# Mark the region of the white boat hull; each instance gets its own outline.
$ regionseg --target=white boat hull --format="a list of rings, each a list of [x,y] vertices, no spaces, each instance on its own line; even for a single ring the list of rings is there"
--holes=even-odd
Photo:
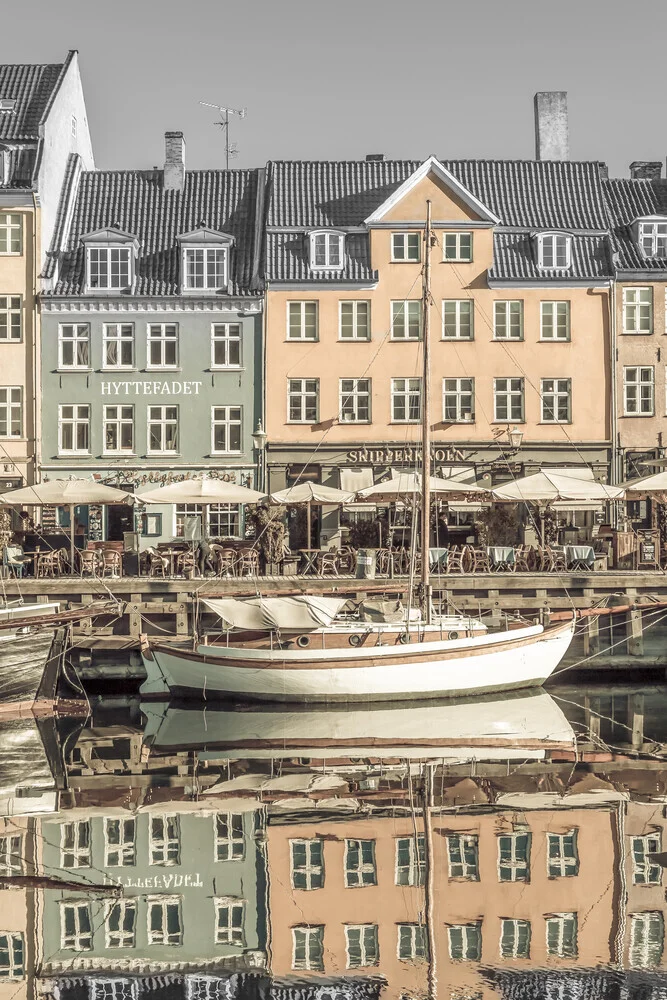
[[[546,630],[537,626],[469,638],[357,649],[250,649],[200,646],[194,654],[157,645],[142,652],[148,676],[140,691],[145,695],[173,694],[194,697],[226,697],[277,702],[329,702],[399,700],[479,694],[539,686],[551,675],[567,651],[574,632],[574,621]]]

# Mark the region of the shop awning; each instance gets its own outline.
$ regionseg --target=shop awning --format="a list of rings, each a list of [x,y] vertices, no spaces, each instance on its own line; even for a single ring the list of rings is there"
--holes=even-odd
[[[357,494],[361,490],[373,485],[374,481],[374,473],[372,467],[362,467],[364,468],[344,469],[340,469],[340,486],[341,490]],[[357,504],[344,506],[344,511],[351,511],[372,513],[376,508],[375,504]]]
[[[221,618],[226,625],[236,629],[256,631],[269,631],[274,629],[295,630],[314,630],[322,626],[328,626],[346,602],[346,599],[321,597],[310,595],[276,598],[255,598],[245,601],[233,599],[204,599],[202,603]]]

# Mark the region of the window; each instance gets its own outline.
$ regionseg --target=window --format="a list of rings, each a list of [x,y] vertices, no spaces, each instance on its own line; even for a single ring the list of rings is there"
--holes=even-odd
[[[0,931],[0,979],[16,979],[24,977],[24,939],[22,933],[16,932]]]
[[[148,406],[148,452],[164,454],[169,453],[177,453],[179,444],[178,425],[178,406]]]
[[[241,367],[241,324],[212,324],[211,367],[218,368]]]
[[[417,300],[391,301],[391,340],[419,340],[421,336],[421,301]]]
[[[375,966],[379,964],[378,927],[373,924],[365,924],[363,925],[346,925],[345,929],[347,962],[347,969]]]
[[[624,402],[624,415],[635,415],[652,416],[654,412],[654,367],[624,367],[623,374]]]
[[[134,449],[134,405],[106,405],[104,409],[104,453],[126,452],[133,453]]]
[[[91,834],[90,821],[83,820],[77,822],[61,823],[60,828],[60,848],[61,866],[65,868],[91,867]]]
[[[318,839],[310,840],[290,840],[291,858],[291,880],[293,888],[307,890],[322,888],[324,883],[323,842]]]
[[[630,966],[636,968],[649,968],[661,964],[664,947],[664,919],[661,911],[647,912],[630,914],[630,951],[629,956]]]
[[[417,423],[421,418],[421,378],[393,378],[391,382],[392,414],[392,422],[409,423]]]
[[[310,263],[312,268],[323,269],[340,269],[343,265],[343,252],[344,238],[342,234],[330,232],[318,232],[310,235]]]
[[[0,438],[13,438],[22,436],[22,387],[0,387]]]
[[[377,884],[377,878],[375,858],[375,840],[357,840],[346,840],[345,863],[345,887],[363,887]]]
[[[478,881],[479,877],[478,835],[450,834],[447,838],[447,843],[449,867],[449,877]]]
[[[427,946],[426,927],[420,924],[398,924],[398,958],[403,961],[414,961],[425,960],[427,953]]]
[[[572,830],[565,834],[559,834],[547,833],[547,871],[550,878],[556,877],[577,876],[579,871],[579,864],[577,844],[577,830]]]
[[[452,925],[448,927],[449,951],[451,960],[481,961],[481,922],[475,922],[468,924]]]
[[[72,115],[71,118],[71,136],[73,139],[77,139],[77,118]]]
[[[319,379],[288,379],[288,423],[317,423],[319,418]]]
[[[633,881],[634,885],[662,885],[662,868],[659,864],[651,862],[648,855],[661,852],[661,839],[659,834],[632,837]]]
[[[137,914],[136,901],[132,899],[109,900],[105,907],[105,935],[107,948],[134,948],[136,941],[136,918]]]
[[[167,866],[178,865],[180,861],[180,848],[179,823],[177,815],[166,815],[162,816],[151,816],[149,828],[149,850],[150,864],[155,865]]]
[[[349,341],[370,341],[370,302],[357,300],[340,302],[340,312],[339,339]]]
[[[540,339],[545,340],[566,342],[570,340],[570,301],[542,301],[541,306],[541,320]]]
[[[68,405],[59,405],[59,454],[89,454],[90,423],[90,407],[86,405]]]
[[[232,861],[243,860],[245,853],[245,841],[243,825],[243,814],[220,812],[214,817],[215,827],[215,861]]]
[[[142,535],[152,537],[158,537],[162,535],[162,514],[144,513],[141,516],[141,531]]]
[[[0,341],[9,341],[20,342],[22,338],[22,301],[21,296],[14,296],[0,295]]]
[[[494,383],[494,420],[499,421],[515,421],[522,422],[524,418],[524,378],[495,378]]]
[[[241,407],[230,406],[212,407],[212,441],[211,448],[213,454],[240,454],[242,449],[242,411]]]
[[[175,368],[178,364],[178,324],[150,324],[148,328],[148,368]]]
[[[495,340],[512,340],[519,341],[523,340],[523,300],[518,300],[494,301],[494,331],[493,336]]]
[[[0,876],[6,875],[19,874],[23,874],[23,839],[21,834],[0,837]]]
[[[340,399],[339,412],[340,422],[371,423],[371,380],[367,378],[360,379],[339,379],[339,395]]]
[[[293,949],[292,954],[292,969],[297,970],[323,971],[323,949],[324,925],[306,925],[292,928]]]
[[[240,537],[240,504],[207,504],[207,520],[204,526],[204,533],[209,537]],[[200,504],[177,504],[175,510],[175,536],[184,538],[186,521],[191,518],[196,517],[200,522],[204,513],[204,506]],[[161,534],[161,530],[154,533]]]
[[[134,365],[134,324],[124,324],[115,323],[103,325],[103,369],[131,369]]]
[[[316,341],[318,337],[318,303],[314,301],[291,301],[287,303],[288,317],[287,340],[303,340]]]
[[[623,288],[623,332],[629,334],[653,334],[653,294],[651,288],[627,288]]]
[[[227,249],[219,247],[186,247],[183,252],[184,272],[183,288],[190,290],[214,290],[226,288],[227,282]]]
[[[391,237],[392,261],[397,262],[420,262],[421,232],[413,232],[411,233],[393,233]]]
[[[443,378],[443,422],[474,422],[474,378]]]
[[[88,280],[87,284],[90,289],[107,290],[117,290],[127,288],[131,282],[131,251],[129,247],[99,247],[89,246],[87,250]]]
[[[531,925],[529,921],[511,918],[507,919],[503,918],[501,922],[500,950],[502,958],[530,958]]]
[[[59,326],[59,357],[58,366],[62,369],[90,369],[90,329],[88,324],[68,324]]]
[[[105,867],[117,867],[134,866],[136,862],[136,820],[132,818],[114,818],[106,817],[105,822]]]
[[[61,947],[68,950],[83,951],[92,950],[92,925],[90,904],[86,902],[60,903]]]
[[[177,896],[169,897],[148,897],[148,943],[160,945],[182,945],[182,930],[181,897]]]
[[[639,225],[639,235],[641,247],[644,254],[648,257],[658,257],[663,258],[667,257],[667,222],[657,222],[641,222]]]
[[[471,262],[473,258],[473,237],[472,233],[456,233],[448,232],[443,234],[443,260],[448,261]]]
[[[22,254],[22,218],[20,214],[0,212],[0,254]]]
[[[473,340],[473,322],[474,306],[471,299],[462,300],[443,300],[443,326],[442,339]]]
[[[414,836],[396,839],[396,870],[395,879],[396,885],[408,885],[415,886],[424,884],[425,872],[425,845],[424,834],[418,834],[416,842]]]
[[[577,933],[577,915],[573,913],[550,914],[546,919],[546,934],[547,954],[563,958],[576,958],[578,950]]]
[[[571,379],[541,379],[542,422],[555,423],[571,423]]]
[[[498,837],[498,861],[499,881],[530,881],[530,850],[531,838],[529,833],[515,833]]]
[[[214,900],[215,910],[215,938],[216,944],[240,947],[245,947],[244,919],[245,915],[245,901],[237,898],[218,898]]]
[[[571,253],[571,239],[568,235],[558,234],[538,236],[539,252],[539,266],[548,269],[566,269],[570,267]]]

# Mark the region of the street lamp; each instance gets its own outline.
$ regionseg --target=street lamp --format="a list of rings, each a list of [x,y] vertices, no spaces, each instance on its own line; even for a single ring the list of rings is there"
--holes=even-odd
[[[508,435],[511,447],[516,451],[520,450],[524,433],[518,427],[514,426],[508,431]]]
[[[257,453],[258,489],[262,492],[265,488],[265,464],[264,464],[267,434],[263,429],[262,420],[258,419],[256,430],[252,435],[253,445]]]

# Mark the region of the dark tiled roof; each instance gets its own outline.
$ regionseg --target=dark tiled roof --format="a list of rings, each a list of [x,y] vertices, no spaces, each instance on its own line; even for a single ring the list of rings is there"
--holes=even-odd
[[[472,160],[443,160],[443,164],[466,188],[508,227],[546,229],[550,228],[603,230],[607,228],[607,216],[601,187],[600,164],[595,162]],[[420,165],[420,161],[276,161],[271,166],[273,181],[271,198],[267,216],[267,226],[291,228],[346,227],[359,225],[395,191]]]
[[[7,185],[0,182],[0,188],[27,188],[31,187],[37,154],[37,146],[16,146],[9,149],[9,168]]]
[[[637,217],[656,215],[667,216],[667,181],[662,180],[634,179],[621,178],[603,181],[603,189],[609,214],[615,265],[620,270],[652,272],[663,272],[667,270],[667,258],[646,257],[634,239],[631,224]]]
[[[537,266],[534,241],[530,233],[504,232],[495,232],[494,237],[494,265],[489,271],[489,280],[544,280],[545,272]],[[590,236],[572,236],[571,251],[572,266],[568,269],[550,270],[546,274],[549,279],[582,280],[606,279],[612,276],[609,242],[608,237],[600,235]]]
[[[233,295],[246,294],[253,290],[253,263],[255,252],[256,216],[260,172],[253,170],[186,171],[183,192],[163,189],[163,171],[107,171],[83,172],[80,177],[69,234],[60,261],[58,278],[53,295],[80,295],[84,289],[84,250],[80,241],[83,235],[105,228],[114,227],[135,235],[140,243],[133,295],[172,295],[180,292],[180,263],[177,236],[204,226],[233,235],[236,242],[231,254],[229,292]]]
[[[32,64],[18,64],[16,65],[0,65],[0,99],[12,99],[16,101],[16,109],[12,112],[0,112],[0,140],[15,141],[38,140],[38,129],[46,111],[63,69],[63,64],[36,65]]]
[[[270,233],[266,236],[266,275],[268,280],[284,282],[302,282],[306,280],[325,280],[329,282],[373,282],[378,280],[377,272],[371,269],[370,260],[368,235],[364,233],[352,233],[347,235],[345,241],[345,263],[342,270],[313,270],[310,266],[309,242],[305,233]]]

